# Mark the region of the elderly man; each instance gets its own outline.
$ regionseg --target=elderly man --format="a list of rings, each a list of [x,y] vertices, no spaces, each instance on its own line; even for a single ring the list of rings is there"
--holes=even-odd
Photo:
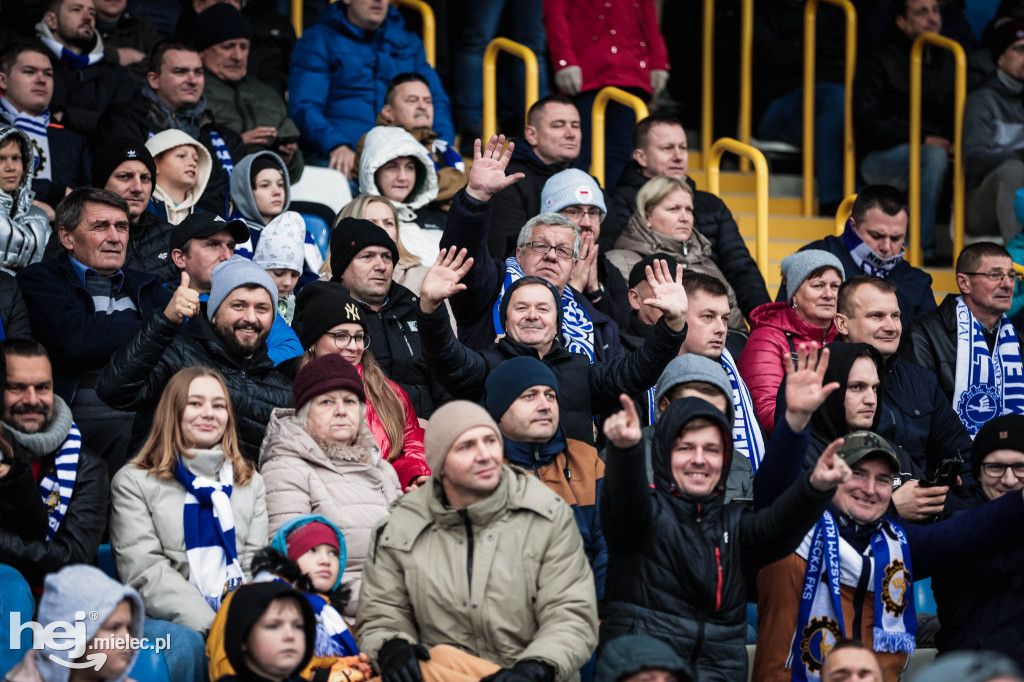
[[[97,395],[95,386],[100,373],[115,351],[123,346],[141,326],[143,320],[166,305],[171,295],[153,275],[124,268],[130,225],[128,204],[118,195],[108,190],[85,189],[72,192],[57,206],[55,235],[64,250],[55,261],[38,263],[25,267],[17,277],[29,313],[34,337],[46,346],[53,368],[54,391],[73,409],[84,442],[107,462],[112,475],[126,458],[130,432],[131,415],[109,407]]]
[[[831,252],[841,261],[846,279],[862,274],[871,275],[885,279],[894,285],[903,324],[908,327],[916,316],[932,311],[936,306],[931,286],[932,278],[928,273],[909,264],[905,259],[905,247],[909,209],[906,197],[899,189],[886,185],[868,185],[858,195],[842,236],[829,236],[806,245],[801,250],[813,249]],[[786,288],[779,289],[777,301],[788,300]]]
[[[290,178],[295,182],[301,175],[304,164],[302,152],[291,142],[299,137],[298,127],[287,117],[287,106],[276,90],[247,73],[252,30],[248,21],[237,8],[226,2],[217,2],[198,14],[194,44],[202,60],[205,77],[205,94],[208,107],[220,124],[240,134],[247,154],[270,150],[282,156],[288,168]]]
[[[434,474],[425,485],[395,501],[390,516],[376,526],[365,566],[356,627],[359,647],[375,662],[384,679],[408,682],[445,682],[456,677],[493,682],[546,682],[579,680],[578,670],[588,661],[597,643],[597,612],[593,578],[570,506],[531,474],[504,464],[500,429],[482,407],[465,401],[453,401],[438,410],[425,429],[426,458]]]
[[[514,256],[507,258],[492,258],[487,246],[493,216],[501,215],[491,199],[524,178],[523,173],[504,175],[516,147],[511,142],[503,153],[504,136],[491,137],[482,153],[479,139],[474,147],[474,162],[467,187],[456,195],[449,213],[448,223],[440,242],[441,249],[452,246],[466,248],[473,260],[473,265],[463,278],[464,289],[451,298],[451,307],[459,328],[459,339],[472,349],[482,349],[491,344],[496,336],[505,333],[496,314],[507,287],[522,276],[542,277],[553,285],[561,300],[561,329],[566,349],[584,354],[592,361],[606,361],[623,354],[617,324],[593,305],[589,299],[570,285],[571,275],[579,260],[582,241],[578,226],[567,217],[551,213],[537,215],[518,227],[519,236]]]
[[[686,134],[682,124],[676,117],[664,114],[654,114],[637,123],[633,131],[633,159],[625,168],[611,193],[611,211],[616,221],[603,231],[600,244],[605,251],[615,248],[615,242],[636,210],[636,196],[640,188],[651,178],[660,175],[686,180],[693,190],[693,211],[694,227],[711,242],[713,259],[736,293],[739,305],[746,317],[754,307],[770,301],[764,281],[740,234],[732,214],[721,199],[711,193],[696,190],[693,181],[686,177],[688,166],[688,150]]]
[[[915,320],[903,352],[908,359],[933,371],[938,377],[940,387],[971,435],[975,436],[986,421],[1002,414],[1024,414],[1024,369],[1018,335],[1005,313],[1010,309],[1017,276],[1010,256],[1002,246],[988,242],[978,242],[965,248],[958,257],[955,270],[959,296],[948,295],[937,309]]]
[[[215,368],[223,375],[234,407],[241,452],[247,458],[256,462],[267,423],[273,408],[291,405],[291,385],[287,378],[276,370],[268,354],[266,339],[276,316],[277,287],[268,273],[244,257],[234,256],[213,269],[209,301],[201,307],[199,292],[191,288],[187,272],[166,307],[151,315],[132,338],[114,353],[97,384],[97,392],[110,406],[139,411],[133,431],[134,440],[139,444],[148,433],[154,411],[168,380],[182,368],[197,365]]]

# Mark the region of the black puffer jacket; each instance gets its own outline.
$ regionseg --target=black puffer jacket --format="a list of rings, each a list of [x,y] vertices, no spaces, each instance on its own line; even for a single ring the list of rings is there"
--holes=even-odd
[[[51,61],[54,68],[54,89],[49,108],[53,114],[63,112],[60,124],[89,137],[97,133],[100,119],[106,111],[114,111],[131,101],[136,91],[136,86],[127,70],[105,57],[102,61],[80,68],[73,67],[54,57]]]
[[[22,296],[21,290],[13,276],[5,272],[0,272],[0,324],[2,324],[4,338],[31,338],[32,334],[28,312]]]
[[[754,513],[744,503],[724,503],[724,476],[712,494],[699,500],[680,493],[671,472],[671,452],[676,438],[685,424],[696,418],[705,418],[718,426],[727,445],[723,467],[727,472],[732,455],[731,428],[723,413],[697,397],[673,401],[657,422],[652,460],[655,482],[653,488],[647,483],[642,442],[625,452],[609,445],[605,482],[600,499],[600,514],[610,553],[604,601],[601,607],[601,643],[625,634],[642,634],[666,641],[687,661],[691,678],[700,682],[744,682],[747,678],[745,643],[746,625],[746,581],[764,566],[796,550],[807,531],[817,522],[833,495],[813,489],[807,477],[800,478],[765,509]]]
[[[267,353],[265,343],[250,360],[240,360],[230,353],[207,320],[204,312],[189,321],[185,329],[169,321],[160,310],[146,320],[136,334],[114,354],[98,380],[96,388],[99,397],[115,409],[137,411],[133,432],[133,447],[140,445],[150,428],[154,410],[168,381],[177,371],[193,366],[211,367],[220,371],[227,385],[235,417],[242,454],[253,462],[257,461],[267,422],[274,407],[289,407],[292,403],[291,382],[275,368]]]
[[[694,190],[694,226],[712,245],[712,258],[736,294],[740,309],[747,318],[755,307],[770,301],[765,282],[741,235],[731,212],[721,199],[710,193],[697,190],[693,181],[687,177],[687,182]],[[599,241],[602,251],[606,252],[614,248],[614,244],[636,209],[636,194],[649,178],[644,177],[640,166],[632,160],[622,171],[610,200],[608,225],[602,225],[602,231]]]
[[[907,359],[934,372],[938,378],[940,387],[947,400],[952,402],[955,380],[957,356],[957,324],[956,319],[957,295],[948,294],[937,309],[917,318],[911,326],[908,334],[900,349],[901,355]]]

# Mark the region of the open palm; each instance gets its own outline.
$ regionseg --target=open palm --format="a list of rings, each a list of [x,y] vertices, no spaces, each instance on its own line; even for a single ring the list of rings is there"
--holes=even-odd
[[[469,272],[473,263],[473,258],[467,258],[467,250],[453,246],[441,250],[434,264],[427,272],[421,285],[420,296],[429,312],[435,310],[447,299],[457,293],[466,289],[466,285],[461,283],[461,279]]]
[[[815,344],[800,343],[797,350],[797,359],[795,363],[789,354],[785,355],[786,373],[786,408],[798,413],[809,414],[818,409],[832,392],[840,386],[837,381],[823,386],[825,373],[829,363],[829,349],[823,349],[819,352]]]
[[[685,318],[688,308],[688,299],[682,283],[682,266],[677,266],[674,278],[666,261],[658,259],[654,261],[653,266],[646,266],[646,272],[647,282],[651,290],[651,295],[642,302],[663,312],[668,321]]]
[[[479,138],[474,141],[474,158],[466,191],[472,197],[481,201],[489,201],[491,197],[525,177],[524,173],[517,173],[507,176],[505,172],[514,150],[514,143],[510,142],[506,149],[502,150],[505,140],[504,134],[491,137],[484,149]]]

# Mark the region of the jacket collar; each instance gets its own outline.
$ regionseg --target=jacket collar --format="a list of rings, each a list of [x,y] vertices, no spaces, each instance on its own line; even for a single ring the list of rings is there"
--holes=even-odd
[[[261,369],[272,370],[274,365],[268,354],[268,349],[265,341],[250,359],[239,358],[233,355],[215,332],[211,323],[204,312],[191,320],[187,326],[186,334],[205,347],[207,351],[218,363],[236,369]]]
[[[506,459],[510,462],[527,470],[534,468],[549,465],[558,454],[567,450],[567,444],[563,428],[560,425],[556,432],[548,442],[541,444],[518,442],[507,437],[503,437]]]

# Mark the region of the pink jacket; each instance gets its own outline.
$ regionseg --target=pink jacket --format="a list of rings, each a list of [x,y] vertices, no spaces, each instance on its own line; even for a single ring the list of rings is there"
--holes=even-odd
[[[669,70],[666,44],[658,25],[654,0],[543,0],[543,19],[555,72],[569,66],[580,66],[582,73],[582,91],[594,90],[609,85],[638,88],[651,94],[650,70]]]
[[[778,390],[785,375],[785,356],[791,353],[787,335],[791,336],[795,348],[801,343],[815,342],[819,348],[835,339],[837,330],[833,323],[825,332],[803,320],[787,302],[773,302],[760,305],[751,312],[750,319],[752,330],[738,361],[738,369],[751,394],[757,415],[766,434],[771,435],[775,424],[774,415]]]
[[[402,454],[391,463],[399,479],[402,491],[406,488],[411,480],[419,476],[431,476],[431,471],[425,462],[424,432],[406,392],[395,383],[389,380],[389,385],[396,394],[403,406],[405,414],[404,445]],[[384,459],[388,459],[391,447],[386,431],[372,404],[368,400],[366,404],[366,420]],[[362,366],[358,364],[357,369],[362,377]]]

